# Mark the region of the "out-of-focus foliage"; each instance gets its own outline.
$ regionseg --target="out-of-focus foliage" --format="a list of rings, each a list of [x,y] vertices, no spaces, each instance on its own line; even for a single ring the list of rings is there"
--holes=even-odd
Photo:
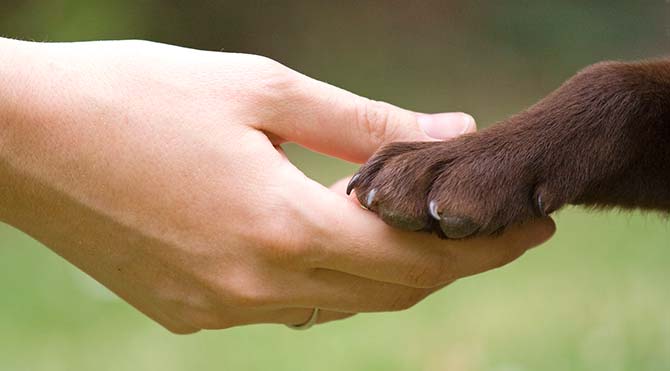
[[[168,334],[39,244],[9,227],[0,227],[0,370],[499,370],[663,370],[670,366],[670,280],[670,227],[666,218],[612,213],[595,215],[569,209],[558,216],[558,236],[509,267],[458,282],[404,313],[365,315],[298,334],[277,326],[257,326],[179,337]],[[271,57],[299,71],[363,95],[420,111],[468,111],[482,124],[491,123],[521,109],[543,96],[580,68],[602,59],[634,59],[667,54],[670,6],[662,0],[572,1],[329,1],[27,0],[18,2],[0,1],[0,35],[40,41],[63,41],[138,38],[204,49],[256,53]],[[309,175],[327,184],[353,171],[356,167],[289,145],[287,150],[291,159]]]

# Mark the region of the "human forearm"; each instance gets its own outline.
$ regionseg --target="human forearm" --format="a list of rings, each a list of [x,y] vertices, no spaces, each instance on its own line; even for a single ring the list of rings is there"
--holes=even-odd
[[[25,230],[27,226],[37,223],[39,218],[36,212],[46,210],[51,206],[45,203],[46,189],[55,187],[53,174],[58,171],[57,163],[66,147],[58,143],[58,137],[63,128],[58,124],[66,107],[73,107],[62,100],[68,87],[63,81],[58,81],[58,74],[48,74],[49,69],[57,68],[45,49],[45,44],[0,38],[0,220]]]
[[[25,187],[20,187],[17,183],[18,175],[14,148],[17,130],[30,131],[29,126],[26,122],[27,111],[30,106],[25,100],[24,85],[30,66],[25,48],[27,43],[11,39],[0,38],[0,220],[8,222],[10,216],[17,216],[22,212],[18,209],[22,198],[18,193]]]
[[[0,139],[0,160],[4,161],[5,155],[4,150],[9,134],[10,125],[14,126],[16,119],[19,97],[18,87],[22,73],[21,69],[25,68],[21,62],[20,49],[21,42],[12,39],[0,38]]]
[[[4,195],[0,201],[0,219],[25,230],[19,215],[27,215],[28,219],[37,218],[36,211],[50,208],[49,200],[43,198],[38,204],[36,200],[28,200],[33,185],[43,187],[39,192],[42,197],[50,190],[57,191],[94,207],[97,200],[86,197],[92,194],[106,195],[109,184],[102,181],[111,178],[124,166],[113,160],[119,159],[118,147],[128,144],[121,140],[109,140],[115,134],[112,128],[121,121],[118,116],[124,113],[116,108],[122,104],[108,102],[116,96],[114,90],[101,88],[106,70],[94,74],[90,73],[91,66],[86,63],[86,50],[70,50],[70,44],[57,44],[26,42],[0,38],[2,77],[0,115],[3,124],[0,136],[0,160],[2,164],[2,178],[0,182]],[[116,112],[117,117],[109,117],[110,112]],[[116,170],[110,163],[119,165]]]

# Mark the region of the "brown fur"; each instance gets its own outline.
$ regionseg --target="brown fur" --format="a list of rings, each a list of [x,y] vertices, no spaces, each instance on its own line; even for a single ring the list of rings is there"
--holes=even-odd
[[[460,238],[496,233],[508,226],[549,214],[567,204],[652,210],[670,212],[670,59],[632,63],[606,62],[593,65],[580,72],[555,91],[530,108],[490,128],[446,142],[393,143],[384,147],[363,166],[350,184],[362,204],[376,213],[389,224],[404,229],[434,231],[443,237]]]

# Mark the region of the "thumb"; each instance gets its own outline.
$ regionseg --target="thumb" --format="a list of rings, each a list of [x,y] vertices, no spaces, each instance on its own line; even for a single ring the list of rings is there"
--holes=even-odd
[[[448,139],[477,129],[473,117],[464,113],[421,114],[399,108],[390,104],[365,98],[325,83],[297,73],[298,77],[289,99],[281,107],[270,123],[263,129],[289,141],[295,142],[316,151],[350,161],[360,163],[364,162],[383,144],[398,141],[428,141]]]

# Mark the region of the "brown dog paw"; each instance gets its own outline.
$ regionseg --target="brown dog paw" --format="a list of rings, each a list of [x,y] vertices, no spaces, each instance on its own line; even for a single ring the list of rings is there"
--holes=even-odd
[[[387,146],[362,167],[349,184],[349,191],[355,189],[360,204],[376,213],[389,225],[408,230],[435,231],[439,236],[454,239],[494,234],[504,230],[507,226],[545,215],[551,211],[545,201],[547,189],[545,182],[533,166],[534,160],[517,152],[505,150],[505,141],[487,133],[479,133],[446,142],[406,143],[397,143]],[[556,208],[560,206],[553,200],[551,207]]]
[[[348,191],[354,189],[361,204],[376,213],[390,225],[409,230],[435,231],[442,237],[458,239],[499,233],[508,226],[550,214],[567,203],[600,207],[637,208],[670,211],[670,153],[668,149],[670,109],[670,61],[663,60],[655,62],[631,63],[600,63],[586,68],[531,108],[485,130],[445,142],[393,143],[381,149],[352,179]]]

